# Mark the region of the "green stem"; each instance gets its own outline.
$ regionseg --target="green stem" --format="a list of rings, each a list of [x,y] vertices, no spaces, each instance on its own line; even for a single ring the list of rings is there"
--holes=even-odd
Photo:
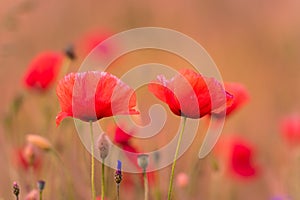
[[[161,200],[161,198],[160,185],[159,181],[156,181],[155,186],[156,184],[155,191],[156,200]],[[155,172],[156,177],[155,180],[157,180],[158,179],[157,172]]]
[[[105,171],[104,158],[102,161],[102,175],[101,190],[101,200],[104,200],[105,186]]]
[[[94,144],[93,129],[93,124],[91,120],[90,123],[90,127],[91,143],[91,182],[92,196],[92,200],[95,200],[96,198],[95,186],[94,181],[94,164],[95,166],[94,159]]]
[[[38,199],[42,200],[42,191],[40,191],[40,198]]]
[[[35,180],[34,167],[31,161],[29,168],[30,172],[30,180],[31,178],[30,182],[32,183],[30,183],[32,190],[35,186]]]
[[[144,184],[144,199],[147,200],[148,200],[148,182],[146,170],[143,170]]]
[[[172,191],[173,187],[174,172],[175,170],[176,162],[179,151],[180,145],[182,138],[183,133],[185,128],[186,122],[186,117],[183,117],[183,121],[182,128],[180,132],[178,141],[175,153],[173,162],[171,172],[170,180],[169,185],[168,196],[168,200],[171,200]]]

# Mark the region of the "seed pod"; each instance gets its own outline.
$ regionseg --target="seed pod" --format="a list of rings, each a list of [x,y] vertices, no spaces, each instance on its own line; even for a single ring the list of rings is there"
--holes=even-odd
[[[138,154],[138,157],[137,161],[139,166],[145,171],[146,171],[146,169],[149,163],[149,155],[145,154],[140,154],[139,156]]]

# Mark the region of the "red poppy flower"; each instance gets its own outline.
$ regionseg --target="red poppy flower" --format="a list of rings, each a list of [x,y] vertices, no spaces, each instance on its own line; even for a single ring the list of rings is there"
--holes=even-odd
[[[133,108],[136,106],[136,97],[134,91],[127,85],[116,77],[106,72],[92,71],[87,72],[72,73],[64,77],[59,83],[56,90],[62,111],[57,115],[56,120],[58,126],[65,117],[73,117],[85,121],[95,121],[102,118],[115,115],[132,114],[138,114],[140,113]]]
[[[122,128],[118,127],[116,127],[114,140],[115,142],[116,143],[121,145],[125,145],[129,144],[129,141],[132,137],[132,135],[128,133],[125,132]]]
[[[224,86],[226,91],[233,95],[233,98],[228,102],[227,100],[226,109],[226,116],[230,115],[233,112],[239,108],[243,105],[249,100],[249,96],[248,92],[244,86],[242,84],[238,83],[231,82],[229,83],[225,83]],[[218,117],[222,117],[224,113],[220,113],[214,112],[214,116]]]
[[[189,118],[200,118],[214,111],[224,110],[226,101],[226,99],[229,103],[231,98],[232,100],[232,95],[225,91],[222,86],[215,78],[211,78],[205,77],[193,71],[188,69],[178,71],[180,72],[170,80],[166,80],[166,78],[162,75],[158,76],[156,81],[151,82],[148,87],[151,92],[158,98],[164,102],[167,103],[171,110],[175,115],[188,117]]]
[[[37,149],[33,146],[29,144],[24,147],[25,148],[18,149],[16,150],[14,158],[16,159],[14,161],[17,166],[25,170],[28,170],[31,166],[36,170],[40,168],[42,163],[41,156]]]
[[[236,174],[241,176],[244,177],[252,177],[256,175],[256,168],[253,166],[252,161],[253,153],[253,149],[251,145],[244,141],[235,141],[233,144],[231,154],[231,168]]]
[[[126,152],[135,153],[139,153],[139,152],[136,147],[133,146],[130,141],[132,137],[133,131],[130,133],[125,132],[121,127],[117,126],[116,125],[115,130],[114,141],[119,147],[123,149],[127,156],[129,156],[134,163],[136,160],[136,155],[134,155],[126,153]]]
[[[257,168],[258,167],[253,164],[254,154],[254,147],[247,141],[241,138],[234,136],[236,137],[221,137],[216,146],[214,149],[214,154],[225,163],[226,168],[230,174],[234,177],[244,178],[248,178],[255,177],[257,174]]]
[[[50,52],[44,52],[42,53],[37,55],[31,62],[28,67],[28,69],[26,73],[25,74],[23,81],[25,86],[28,88],[42,91],[48,89],[53,83],[56,79],[58,75],[63,62],[64,55],[62,53]]]
[[[115,131],[114,142],[122,149],[129,160],[139,169],[141,169],[140,168],[137,163],[137,155],[141,152],[133,145],[132,145],[130,141],[134,133],[133,132],[129,133],[127,133],[121,128],[117,126],[115,129]],[[149,186],[153,186],[155,183],[156,182],[156,178],[154,172],[147,172],[148,182],[149,182]],[[143,176],[141,176],[141,180],[143,183]],[[133,154],[130,153],[135,153]]]
[[[113,34],[108,31],[100,30],[95,30],[97,31],[92,31],[87,33],[80,38],[78,44],[78,48],[81,52],[78,53],[85,55],[83,56],[85,56],[88,54],[96,47],[102,42],[112,35]],[[102,46],[100,50],[100,48],[96,50],[102,51],[100,52],[105,54],[110,52],[110,48],[106,46]]]
[[[281,134],[287,143],[293,146],[298,145],[300,144],[300,115],[297,113],[284,117],[280,123]]]

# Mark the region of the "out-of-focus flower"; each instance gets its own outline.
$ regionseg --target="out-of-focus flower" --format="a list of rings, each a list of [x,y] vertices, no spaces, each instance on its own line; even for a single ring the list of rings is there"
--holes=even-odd
[[[218,112],[224,110],[227,102],[229,105],[232,98],[232,95],[225,91],[221,84],[214,78],[209,78],[197,73],[192,70],[188,69],[184,69],[179,71],[179,73],[170,80],[167,80],[163,75],[159,75],[156,80],[148,85],[149,90],[159,99],[164,102],[167,103],[171,110],[175,115],[188,117],[189,118],[200,118],[204,116],[213,112]]]
[[[122,149],[124,153],[130,161],[131,160],[135,165],[136,163],[137,153],[139,153],[139,152],[135,146],[131,144],[131,139],[133,134],[134,136],[134,131],[132,131],[129,133],[125,132],[122,127],[117,126],[113,126],[115,127],[110,127],[111,130],[109,131],[114,131],[114,138],[113,142]],[[135,153],[136,154],[131,154],[131,153]],[[122,126],[124,126],[123,124]]]
[[[32,164],[36,161],[35,160],[37,153],[37,149],[31,144],[27,144],[25,147],[24,152],[23,150],[23,154],[26,160],[29,164],[30,165],[34,165]]]
[[[62,53],[52,52],[45,52],[38,54],[30,63],[23,79],[24,85],[28,88],[33,90],[44,91],[48,89],[54,82],[56,80],[60,70],[62,66],[64,56]]]
[[[126,133],[121,127],[117,126],[116,128],[115,126],[115,130],[114,141],[115,143],[120,145],[122,146],[129,145],[130,139],[132,138],[132,134],[134,134],[133,131],[130,133]]]
[[[234,173],[243,177],[251,177],[255,176],[257,171],[252,162],[253,156],[253,147],[249,144],[247,142],[241,141],[235,141],[233,144],[232,148],[231,157],[231,168]]]
[[[137,147],[136,147],[132,144],[131,143],[131,138],[133,137],[134,133],[134,131],[133,131],[129,133],[125,132],[121,127],[117,126],[113,127],[110,127],[110,131],[114,131],[115,133],[114,139],[114,143],[119,146],[130,161],[137,167],[139,167],[137,162],[137,156],[140,152]],[[156,181],[156,178],[154,172],[147,172],[147,175],[150,187],[154,185]],[[131,185],[133,184],[130,178],[129,179],[130,176],[126,173],[124,173],[124,177],[125,176],[128,178],[124,179],[124,185]],[[141,181],[143,181],[143,177],[141,175]],[[121,125],[124,126],[126,125]],[[133,153],[135,154],[130,154]]]
[[[232,82],[227,82],[229,83],[224,83],[225,90],[234,96],[233,97],[233,98],[228,101],[227,100],[226,110],[226,114],[227,116],[239,109],[242,106],[249,100],[249,95],[247,90],[243,84]],[[225,113],[215,112],[212,114],[217,117],[221,117],[224,116]]]
[[[139,114],[139,112],[135,110],[136,102],[136,97],[134,91],[126,84],[116,77],[106,72],[94,71],[88,71],[90,72],[72,73],[66,76],[61,80],[60,80],[56,90],[62,111],[57,115],[56,120],[58,126],[62,120],[67,117],[73,117],[85,121],[95,121],[102,118],[116,115]]]
[[[15,155],[14,160],[17,166],[23,168],[24,170],[28,170],[31,166],[32,167],[36,170],[41,166],[42,162],[41,156],[40,153],[36,147],[31,144],[27,144],[26,146],[21,149],[18,149],[15,153]]]
[[[234,177],[238,177],[243,179],[256,177],[258,170],[258,166],[254,162],[254,148],[251,143],[246,140],[236,136],[234,137],[220,138],[214,150],[214,155],[225,163],[225,166],[228,172]]]
[[[176,176],[176,183],[177,187],[182,188],[186,187],[188,185],[189,179],[188,175],[185,173],[182,172],[180,173]]]
[[[28,167],[33,167],[36,171],[41,166],[42,162],[41,156],[40,153],[36,147],[31,144],[27,144],[26,146],[22,148],[17,150],[15,154],[14,160],[17,166],[23,168],[24,170],[28,170],[30,168]]]
[[[289,145],[293,146],[300,145],[300,114],[296,113],[290,115],[285,117],[281,120],[280,125],[281,133],[283,138]]]
[[[52,149],[52,146],[50,142],[45,138],[39,135],[30,134],[29,133],[26,137],[27,142],[32,144],[36,146],[45,151],[48,151]]]
[[[269,199],[271,200],[292,200],[288,195],[285,195],[281,196],[274,196]]]
[[[33,189],[35,190],[31,190],[25,197],[25,200],[38,200],[39,198],[39,191],[37,189]]]
[[[100,30],[95,30],[97,31],[92,31],[85,34],[79,39],[77,46],[78,46],[79,54],[83,55],[81,56],[85,56],[88,54],[96,47],[102,42],[106,39],[112,35],[112,33],[108,31]],[[106,46],[102,46],[101,48],[97,49],[97,51],[102,51],[100,52],[105,54],[110,52],[110,48]]]

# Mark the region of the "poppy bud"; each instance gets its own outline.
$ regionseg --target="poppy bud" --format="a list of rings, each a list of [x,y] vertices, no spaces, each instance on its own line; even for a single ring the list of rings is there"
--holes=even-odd
[[[76,58],[75,50],[74,49],[74,45],[71,44],[67,46],[64,51],[65,55],[71,60],[75,60]]]
[[[45,181],[41,180],[40,179],[37,183],[38,188],[40,192],[44,190],[45,186]]]
[[[20,194],[20,189],[18,184],[16,183],[18,182],[14,182],[13,185],[13,191],[14,195],[18,198],[19,192]]]
[[[41,149],[45,151],[48,151],[52,149],[52,146],[50,142],[45,138],[41,136],[32,134],[30,134],[26,136],[26,140],[31,144],[33,144]]]
[[[102,133],[99,137],[98,141],[97,142],[98,148],[100,152],[100,158],[104,160],[108,155],[109,153],[109,147],[110,149],[109,140],[108,141],[107,137],[105,133]]]
[[[117,169],[115,173],[115,182],[118,184],[120,184],[122,180],[122,176],[121,167],[122,164],[120,160],[118,160]]]

